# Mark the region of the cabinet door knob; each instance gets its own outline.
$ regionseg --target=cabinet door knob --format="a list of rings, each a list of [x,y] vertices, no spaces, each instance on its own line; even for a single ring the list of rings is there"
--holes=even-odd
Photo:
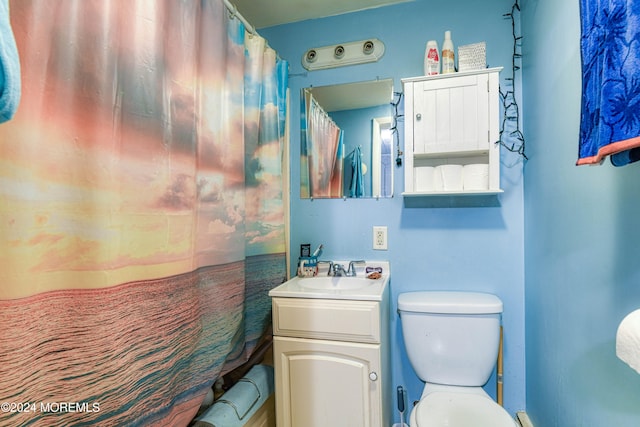
[[[420,113],[419,113],[417,114],[416,115],[416,120],[421,120],[421,116],[422,117]]]
[[[372,381],[376,381],[378,378],[378,376],[376,372],[371,372],[369,375],[370,380]]]

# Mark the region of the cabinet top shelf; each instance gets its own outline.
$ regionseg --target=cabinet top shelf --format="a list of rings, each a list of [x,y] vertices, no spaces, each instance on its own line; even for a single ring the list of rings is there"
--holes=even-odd
[[[427,191],[407,192],[403,192],[401,196],[408,197],[418,197],[433,196],[437,197],[452,196],[484,196],[497,195],[505,192],[501,189],[489,189],[487,190],[471,190],[449,191]]]
[[[420,76],[400,79],[403,84],[404,83],[414,82],[428,80],[435,80],[452,78],[471,75],[486,74],[496,72],[500,72],[504,67],[495,67],[493,68],[488,68],[484,69],[461,72],[442,74],[435,75],[431,76]]]
[[[422,159],[439,159],[455,157],[457,158],[476,157],[481,157],[489,155],[489,148],[485,149],[474,149],[470,150],[466,149],[453,149],[437,151],[437,150],[425,153],[413,153],[413,157],[417,160]]]

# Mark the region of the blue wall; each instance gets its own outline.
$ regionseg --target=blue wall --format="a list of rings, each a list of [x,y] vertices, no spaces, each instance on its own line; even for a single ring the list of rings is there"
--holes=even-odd
[[[567,426],[640,426],[640,376],[615,357],[615,335],[618,324],[626,314],[640,307],[640,271],[637,267],[640,250],[640,198],[638,194],[640,179],[640,163],[614,169],[608,160],[601,166],[576,166],[581,97],[579,1],[529,0],[523,3],[522,24],[524,47],[524,123],[530,159],[525,166],[526,318],[527,410],[536,427]]]
[[[259,31],[282,56],[291,62],[290,79],[292,118],[291,123],[292,147],[291,248],[296,256],[300,243],[325,244],[324,259],[389,259],[392,270],[392,312],[396,314],[396,299],[399,292],[428,289],[473,290],[493,292],[504,300],[505,353],[504,384],[506,409],[511,413],[525,408],[524,289],[524,222],[522,164],[516,155],[502,151],[502,187],[505,192],[499,196],[499,206],[467,208],[405,208],[402,195],[404,168],[395,169],[394,198],[377,200],[300,200],[299,195],[299,126],[297,109],[300,104],[299,90],[304,87],[392,77],[397,91],[402,91],[400,78],[422,75],[425,43],[434,38],[441,45],[445,30],[451,30],[454,43],[458,45],[486,41],[488,66],[510,66],[512,49],[511,24],[502,15],[511,10],[511,0],[482,1],[466,0],[455,2],[418,0],[413,2],[334,17],[268,28]],[[376,63],[305,73],[300,61],[307,48],[377,37],[385,43],[386,51],[382,59]],[[407,388],[409,402],[419,399],[423,386],[407,360],[397,314],[392,320],[393,389],[400,384]],[[373,225],[387,225],[389,251],[372,250],[372,229]],[[491,379],[486,391],[495,396],[495,379]]]

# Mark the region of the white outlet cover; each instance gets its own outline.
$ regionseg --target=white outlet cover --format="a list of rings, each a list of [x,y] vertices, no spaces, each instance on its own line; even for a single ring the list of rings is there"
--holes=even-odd
[[[387,231],[387,226],[373,226],[373,250],[388,250]]]

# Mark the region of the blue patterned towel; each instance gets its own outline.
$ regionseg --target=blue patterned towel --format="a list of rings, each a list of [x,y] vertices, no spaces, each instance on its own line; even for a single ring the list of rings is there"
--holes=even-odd
[[[617,167],[640,159],[640,3],[636,0],[581,0],[581,43],[582,65],[582,104],[578,164],[600,164],[606,156],[611,156],[612,163]]]
[[[20,67],[18,53],[13,33],[10,25],[8,0],[0,0],[0,123],[10,120],[14,115],[19,103],[21,92],[21,88]]]
[[[250,371],[199,417],[191,426],[196,427],[243,427],[251,417],[274,392],[274,374],[272,366],[259,364],[252,367]]]

